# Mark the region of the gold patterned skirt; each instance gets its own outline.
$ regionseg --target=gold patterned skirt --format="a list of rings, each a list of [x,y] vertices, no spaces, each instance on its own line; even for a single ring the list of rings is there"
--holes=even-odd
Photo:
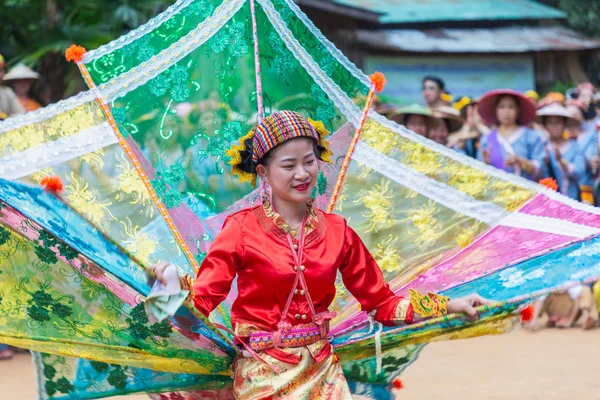
[[[237,360],[234,372],[234,395],[237,400],[280,399],[293,400],[297,399],[316,400],[351,400],[352,396],[342,370],[338,357],[332,352],[320,362],[316,361],[325,346],[330,346],[326,341],[321,341],[302,347],[277,349],[298,362],[286,362],[280,361],[283,357],[273,357],[263,352],[260,355],[265,361],[278,369],[279,373],[274,372],[268,365],[253,358],[244,357]]]

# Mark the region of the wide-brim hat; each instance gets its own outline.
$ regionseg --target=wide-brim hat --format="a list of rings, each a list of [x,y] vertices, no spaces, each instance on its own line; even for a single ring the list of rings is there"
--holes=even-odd
[[[14,67],[4,76],[3,81],[17,80],[26,79],[39,79],[40,75],[36,72],[30,68],[23,64],[19,64]]]
[[[453,107],[449,106],[440,106],[432,110],[432,117],[444,120],[448,125],[449,133],[455,132],[461,129],[464,123],[464,120],[461,115],[459,111]]]
[[[518,122],[522,125],[528,125],[536,119],[536,107],[532,100],[529,99],[519,92],[511,89],[498,89],[487,92],[480,98],[478,106],[478,111],[484,123],[490,125],[497,124],[496,111],[496,105],[499,97],[506,95],[514,96],[519,104],[520,113],[519,111]]]
[[[407,116],[412,115],[421,115],[425,117],[426,121],[430,121],[432,117],[432,111],[428,108],[415,103],[411,105],[395,109],[391,112],[387,114],[387,118],[401,124],[405,124]]]
[[[581,122],[577,120],[567,108],[563,106],[558,103],[554,103],[537,110],[537,122],[542,123],[544,117],[551,116],[555,116],[564,117],[566,122],[566,126],[575,126],[580,124]]]

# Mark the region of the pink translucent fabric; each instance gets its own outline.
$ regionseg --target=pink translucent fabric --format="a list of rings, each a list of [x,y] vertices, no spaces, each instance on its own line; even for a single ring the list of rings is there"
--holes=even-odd
[[[600,228],[600,214],[596,214],[576,209],[570,206],[549,198],[543,194],[539,194],[531,200],[519,211],[522,213],[533,215],[553,218],[594,227]]]

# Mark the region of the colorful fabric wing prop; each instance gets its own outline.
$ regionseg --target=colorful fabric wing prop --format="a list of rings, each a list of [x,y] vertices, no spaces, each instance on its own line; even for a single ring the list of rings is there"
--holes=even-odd
[[[64,355],[77,355],[91,360],[115,362],[134,367],[147,366],[157,370],[174,372],[229,375],[230,359],[237,353],[229,341],[182,309],[174,318],[177,322],[150,323],[143,308],[143,298],[149,291],[147,284],[136,282],[135,275],[146,275],[136,263],[71,209],[55,197],[38,189],[0,180],[0,193],[2,212],[0,217],[5,253],[2,270],[2,297],[1,312],[4,319],[0,333],[3,342],[40,351],[49,351]],[[194,328],[182,333],[176,325],[185,325]]]
[[[118,330],[107,343],[85,330],[46,331],[16,324],[20,331],[2,332],[1,341],[56,354],[37,354],[41,395],[45,398],[89,398],[141,391],[197,390],[195,399],[219,393],[226,397],[230,377],[214,373],[235,354],[228,337],[203,318],[186,309],[170,321],[172,339],[147,335],[148,326],[127,325],[148,292],[144,268],[161,260],[169,260],[191,281],[227,215],[256,203],[257,193],[248,184],[240,185],[228,172],[226,148],[246,134],[261,114],[289,108],[322,123],[330,131],[335,163],[321,169],[315,195],[321,209],[331,205],[350,222],[377,260],[393,290],[403,295],[411,288],[456,294],[474,292],[507,302],[482,312],[483,319],[475,325],[454,317],[407,328],[386,329],[371,323],[339,279],[337,296],[332,307],[339,314],[331,327],[332,339],[355,390],[382,393],[428,341],[506,332],[519,320],[518,309],[531,296],[597,277],[592,253],[579,251],[574,246],[591,247],[600,228],[600,213],[539,186],[474,161],[416,135],[366,109],[375,85],[318,31],[292,0],[256,0],[254,15],[249,0],[181,0],[147,24],[97,50],[70,49],[68,57],[77,63],[91,91],[0,124],[0,177],[32,184],[49,175],[58,175],[65,181],[64,203],[38,191],[2,182],[2,199],[10,211],[31,225],[32,238],[17,228],[3,225],[10,236],[2,267],[0,318],[26,314],[38,289],[55,299],[74,299],[71,314],[39,293],[45,303],[34,309],[49,329],[74,315],[78,323],[97,324],[97,330]],[[39,251],[41,231],[71,249],[107,281],[98,281],[82,264],[61,258],[49,267],[36,254],[60,253],[56,244]],[[198,370],[171,369],[172,362],[160,348],[150,348],[156,340],[181,353],[183,366],[198,360],[187,353],[202,341],[206,360],[192,365]],[[131,364],[121,357],[134,351],[128,336],[139,329],[147,342],[133,343],[149,354]],[[228,308],[236,293],[234,288],[222,306],[212,314],[210,320],[230,327]],[[78,344],[79,353],[43,344],[67,336]],[[541,273],[535,263],[553,256],[561,266]],[[120,263],[110,263],[98,253],[106,248]],[[35,287],[17,287],[24,277]],[[104,351],[85,352],[94,343]],[[64,356],[80,356],[94,361],[79,361]],[[349,148],[353,150],[349,165],[344,163]],[[117,304],[118,319],[108,304]],[[143,377],[151,377],[152,383],[142,384]]]

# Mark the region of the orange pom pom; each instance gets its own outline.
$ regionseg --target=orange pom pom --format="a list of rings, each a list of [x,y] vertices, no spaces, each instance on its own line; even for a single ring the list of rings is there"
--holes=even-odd
[[[66,60],[70,62],[72,61],[76,62],[80,62],[85,54],[86,53],[86,49],[84,47],[73,44],[66,50],[65,55]]]
[[[523,323],[530,322],[533,318],[535,309],[534,308],[533,304],[529,304],[529,305],[522,309],[521,312],[521,319]]]
[[[396,378],[392,383],[393,388],[399,390],[404,388],[404,386],[402,381],[400,378]]]
[[[556,191],[558,190],[558,185],[555,179],[551,178],[545,178],[539,181],[539,182],[541,185]]]
[[[40,183],[44,188],[44,190],[50,192],[54,194],[58,194],[64,190],[64,184],[60,177],[56,176],[48,176],[50,177],[45,177],[41,179]]]
[[[375,92],[381,92],[384,88],[386,83],[386,79],[383,73],[379,72],[372,73],[369,77],[371,81],[374,85]]]

